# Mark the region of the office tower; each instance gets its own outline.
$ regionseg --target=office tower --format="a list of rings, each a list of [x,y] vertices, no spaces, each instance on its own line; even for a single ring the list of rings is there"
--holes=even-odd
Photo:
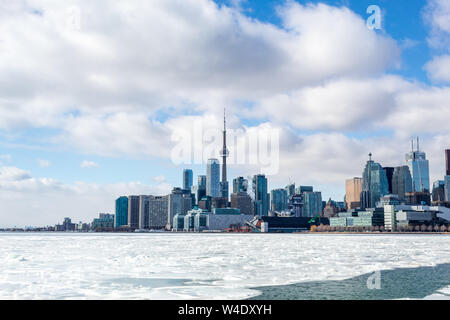
[[[127,226],[128,222],[128,197],[123,196],[116,199],[115,204],[115,219],[114,224],[115,228],[119,228],[123,226]]]
[[[285,187],[285,190],[286,188],[288,198],[294,195],[295,193],[295,184],[291,184]]]
[[[433,183],[432,200],[434,202],[442,202],[446,201],[445,186],[445,181],[439,180],[440,181],[436,181]]]
[[[268,216],[269,208],[270,196],[267,191],[268,187],[267,182],[267,178],[263,175],[255,175],[253,179],[253,188],[255,199],[255,215],[260,217],[264,216]]]
[[[184,169],[183,172],[183,189],[187,190],[191,190],[191,188],[193,184],[193,171],[190,169]]]
[[[212,197],[220,197],[220,189],[219,191],[220,185],[220,164],[218,160],[216,159],[209,159],[207,165],[207,169],[206,190],[206,195]]]
[[[358,208],[361,206],[360,197],[362,190],[362,182],[363,178],[356,177],[355,178],[347,180],[346,181],[346,199],[347,209],[349,210]]]
[[[288,200],[287,193],[286,189],[275,189],[270,192],[271,207],[271,211],[274,212],[281,212],[287,210],[288,206]]]
[[[395,167],[392,177],[392,191],[391,193],[398,196],[400,202],[404,201],[406,193],[412,192],[412,179],[409,168],[408,166],[401,166],[399,167]]]
[[[133,229],[138,229],[139,227],[139,205],[140,201],[139,200],[139,196],[129,196],[128,199],[128,227],[132,228]]]
[[[173,217],[177,214],[185,215],[188,211],[192,209],[192,199],[190,191],[178,188],[174,188],[171,193],[168,197],[168,210],[167,223],[166,228],[171,231],[173,221]]]
[[[227,148],[226,141],[226,120],[225,109],[224,111],[224,120],[223,141],[223,148],[221,153],[222,159],[222,179],[220,183],[220,197],[225,198],[227,202],[228,201],[229,195],[229,186],[227,178],[227,164],[226,160],[229,155],[229,152]]]
[[[362,208],[375,208],[377,203],[383,195],[389,194],[389,190],[387,178],[386,174],[382,167],[379,163],[375,163],[372,159],[372,155],[370,152],[369,156],[369,160],[366,165],[365,169],[363,173],[363,184],[362,188],[363,192],[360,194],[362,195],[361,204]]]
[[[162,229],[165,227],[168,220],[168,200],[169,196],[154,196],[149,199],[149,228],[159,230],[157,229]]]
[[[322,197],[321,192],[303,192],[303,209],[302,216],[307,217],[313,217],[320,216],[322,213],[323,208],[322,207]]]
[[[426,155],[425,152],[421,152],[419,148],[419,139],[417,139],[417,149],[418,150],[414,151],[414,146],[412,143],[412,151],[406,155],[406,159],[408,167],[409,167],[412,178],[413,184],[413,192],[419,192],[430,191],[429,167],[429,163],[426,159]]]
[[[448,149],[445,151],[446,161],[446,175],[449,176],[450,176],[450,149]]]
[[[240,209],[241,214],[249,215],[253,215],[253,207],[252,200],[250,196],[247,192],[236,192],[238,193],[233,193],[231,196],[231,208]]]
[[[248,188],[248,180],[247,180],[243,177],[238,177],[233,180],[233,193],[246,192],[247,192]]]
[[[385,171],[388,183],[388,188],[389,194],[392,194],[393,192],[392,186],[392,182],[394,171],[395,169],[392,167],[384,167],[383,170]]]
[[[150,216],[149,207],[149,201],[151,197],[152,196],[142,195],[140,196],[139,197],[139,229],[148,229],[149,227],[149,214]]]

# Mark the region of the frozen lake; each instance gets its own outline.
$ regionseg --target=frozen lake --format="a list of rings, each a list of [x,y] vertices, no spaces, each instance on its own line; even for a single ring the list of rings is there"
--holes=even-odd
[[[381,286],[397,277],[395,273],[382,273],[386,271],[401,269],[416,270],[414,281],[419,284],[428,281],[429,270],[434,274],[438,272],[442,279],[425,289],[417,285],[401,292],[402,283],[409,282],[408,277],[394,286],[401,291],[395,295],[385,294],[381,290],[376,298],[450,298],[450,237],[443,235],[337,235],[303,234],[121,234],[36,233],[0,233],[0,299],[214,299],[285,298],[300,299],[317,297],[297,295],[304,284],[320,298],[337,298],[326,294],[333,285],[360,278],[381,270]],[[276,288],[276,296],[267,295],[267,286]]]

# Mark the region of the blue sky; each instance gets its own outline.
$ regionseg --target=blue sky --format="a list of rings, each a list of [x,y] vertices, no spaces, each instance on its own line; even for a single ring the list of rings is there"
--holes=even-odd
[[[48,223],[64,216],[58,209],[40,205],[33,197],[41,195],[68,205],[63,211],[85,220],[97,211],[112,211],[114,198],[121,194],[144,193],[164,193],[172,187],[181,185],[183,167],[194,168],[194,177],[205,172],[204,165],[175,165],[170,156],[173,147],[169,136],[178,129],[191,130],[190,126],[196,121],[220,130],[223,107],[227,107],[230,129],[258,130],[264,126],[281,131],[280,174],[268,178],[271,188],[281,187],[292,181],[305,185],[313,185],[327,197],[343,200],[345,179],[360,175],[369,151],[384,165],[401,165],[410,146],[410,139],[420,134],[431,162],[431,175],[435,180],[442,175],[443,153],[450,134],[442,124],[450,108],[448,104],[450,74],[449,41],[450,27],[446,24],[449,7],[443,0],[379,1],[309,1],[215,0],[187,1],[158,1],[139,9],[136,4],[112,6],[108,11],[101,11],[100,5],[81,0],[74,1],[75,10],[57,2],[33,0],[26,4],[0,6],[4,13],[0,25],[10,32],[0,37],[0,186],[8,199],[24,199],[21,206],[7,201],[7,209],[18,218],[4,219],[4,225],[39,221],[38,217],[27,217],[27,206],[47,213],[42,220]],[[382,29],[375,31],[365,30],[368,5],[378,5],[383,12]],[[245,166],[230,166],[229,180],[239,175],[249,176],[262,170]],[[74,203],[87,202],[85,206],[70,205],[72,197]],[[75,17],[66,12],[80,12]]]

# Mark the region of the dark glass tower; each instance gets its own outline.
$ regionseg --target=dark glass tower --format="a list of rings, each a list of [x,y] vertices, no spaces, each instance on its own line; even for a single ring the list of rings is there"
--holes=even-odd
[[[448,149],[445,151],[446,159],[446,175],[449,176],[450,176],[450,149]]]

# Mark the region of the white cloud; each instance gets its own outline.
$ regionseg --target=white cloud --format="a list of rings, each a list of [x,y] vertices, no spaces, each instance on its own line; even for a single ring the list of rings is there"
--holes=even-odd
[[[46,225],[53,225],[61,222],[63,218],[69,216],[76,222],[80,221],[89,222],[100,212],[109,212],[114,213],[114,200],[122,195],[141,194],[165,195],[170,191],[171,187],[168,183],[160,183],[156,185],[146,185],[140,182],[135,182],[108,184],[103,185],[90,183],[78,182],[71,184],[66,184],[54,179],[32,177],[30,173],[21,169],[13,167],[0,167],[0,199],[3,208],[9,209],[0,211],[0,227],[22,226],[29,225],[41,226]]]
[[[439,82],[445,82],[450,83],[450,55],[442,55],[444,56],[434,57],[432,61],[428,62],[425,67],[428,74],[428,77],[434,81]]]
[[[447,0],[428,0],[428,2],[424,12],[425,21],[431,26],[431,29],[428,41],[431,47],[445,50],[449,52],[450,38],[450,2]]]
[[[82,168],[96,168],[100,166],[96,163],[96,162],[84,160],[84,162],[83,160],[80,166]]]

